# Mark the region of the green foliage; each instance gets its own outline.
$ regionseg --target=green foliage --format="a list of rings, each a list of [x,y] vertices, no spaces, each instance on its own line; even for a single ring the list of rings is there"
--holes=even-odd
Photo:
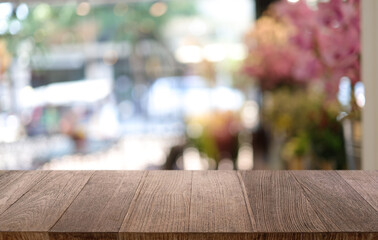
[[[314,91],[303,89],[293,89],[281,88],[271,93],[267,97],[265,103],[265,108],[263,113],[264,121],[268,123],[274,134],[285,136],[286,140],[281,153],[283,158],[288,161],[291,159],[299,158],[312,155],[314,159],[325,161],[335,161],[338,168],[343,168],[345,161],[345,154],[343,132],[341,122],[336,119],[339,112],[339,106],[334,102],[327,101],[323,95]]]
[[[201,153],[205,153],[207,157],[212,158],[210,159],[218,160],[219,158],[219,154],[220,154],[215,141],[214,137],[208,132],[204,132],[199,138],[188,138],[189,142],[194,145],[194,147],[198,149]]]
[[[98,32],[96,41],[125,41],[134,42],[146,37],[151,38],[158,38],[161,30],[167,20],[178,15],[192,15],[196,14],[195,1],[179,1],[174,0],[165,2],[168,10],[161,16],[155,17],[150,14],[150,7],[156,2],[136,2],[125,4],[108,4],[96,5],[92,4],[90,11],[87,16],[79,16],[77,13],[77,4],[68,3],[64,5],[57,5],[39,4],[31,7],[27,18],[21,22],[22,28],[20,32],[15,35],[6,34],[0,37],[7,40],[10,52],[15,55],[21,42],[27,40],[32,42],[34,48],[41,48],[54,42],[61,35],[59,43],[77,43],[81,42],[80,33],[78,26],[93,23],[98,27]],[[16,16],[12,16],[8,21],[16,20]]]

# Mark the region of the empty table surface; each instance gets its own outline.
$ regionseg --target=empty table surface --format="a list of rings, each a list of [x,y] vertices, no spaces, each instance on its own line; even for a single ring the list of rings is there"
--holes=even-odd
[[[0,171],[0,240],[15,239],[31,240],[36,239],[141,239],[222,239],[348,239],[378,239],[378,171]]]

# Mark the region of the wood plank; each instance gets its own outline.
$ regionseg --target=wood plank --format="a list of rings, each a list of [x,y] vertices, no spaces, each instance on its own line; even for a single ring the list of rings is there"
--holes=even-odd
[[[91,176],[93,172],[87,171],[51,171],[37,184],[2,214],[0,216],[0,232],[11,232],[15,233],[20,232],[46,232],[54,225],[81,190]]]
[[[13,204],[24,194],[29,190],[43,178],[47,175],[48,171],[3,171],[0,175],[0,215],[8,208]]]
[[[236,171],[197,171],[193,173],[193,183],[191,199],[190,218],[190,232],[244,232],[253,231],[253,228],[244,196]]]
[[[125,239],[132,240],[166,240],[170,239],[175,240],[373,240],[377,239],[378,235],[377,233],[307,233],[204,233],[206,234],[198,233],[124,233],[126,237]],[[3,239],[0,234],[0,240],[33,240],[48,239],[44,236],[48,233],[36,233],[31,232],[27,233],[19,233],[13,234],[5,233]],[[70,233],[72,234],[59,235],[59,240],[68,240],[101,239],[101,233]]]
[[[338,174],[351,186],[377,211],[378,211],[378,191],[375,189],[378,189],[378,171],[369,171],[372,173],[369,173],[365,171],[337,171]]]
[[[375,171],[360,171],[367,175],[371,177],[376,182],[378,182],[378,170],[373,170]]]
[[[120,229],[120,239],[126,239],[124,232],[186,232],[189,228],[189,212],[192,172],[186,171],[148,171],[143,179],[141,184],[138,189],[123,223]]]
[[[301,187],[289,173],[288,171],[239,171],[248,197],[248,202],[256,222],[256,228],[257,232],[323,232],[327,230],[307,200],[302,191]]]
[[[131,240],[166,240],[170,239],[175,240],[376,240],[378,237],[378,233],[310,233],[279,233],[281,232],[273,233],[259,233],[254,233],[125,233],[126,239]]]
[[[143,175],[143,171],[96,171],[78,196],[60,219],[50,231],[50,239],[76,239],[84,236],[84,234],[71,234],[74,233],[85,233],[87,237],[94,239],[116,239],[121,225],[123,221]],[[105,234],[94,235],[93,232],[102,232]]]
[[[131,240],[166,240],[170,239],[175,240],[374,240],[378,238],[378,233],[123,233],[125,237],[124,239]],[[22,232],[24,233],[5,233],[0,236],[0,240],[37,240],[48,239],[47,233]],[[108,239],[108,233],[69,233],[67,234],[57,235],[57,240],[80,240],[89,239],[104,240]]]
[[[355,171],[351,172],[337,171],[203,171],[190,172],[186,171],[100,171],[96,172],[80,171],[25,172],[15,171],[0,171],[0,197],[8,205],[0,216],[0,240],[81,240],[85,239],[108,240],[161,240],[165,239],[186,240],[287,240],[291,239],[332,240],[378,240],[378,212],[375,208],[377,201],[378,171]]]
[[[102,240],[117,239],[118,237],[118,233],[112,232],[64,232],[58,233],[60,232],[53,232],[55,233],[48,232],[49,240],[55,239],[53,240]]]
[[[334,171],[296,171],[291,173],[301,185],[308,200],[324,224],[328,231],[335,232],[378,232],[378,212],[369,204],[339,175]]]
[[[0,240],[49,240],[47,232],[0,232]]]

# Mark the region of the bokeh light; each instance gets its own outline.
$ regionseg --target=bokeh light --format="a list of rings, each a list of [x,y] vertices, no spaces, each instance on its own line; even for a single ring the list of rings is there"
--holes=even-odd
[[[108,65],[114,65],[118,60],[118,55],[116,51],[112,50],[107,50],[104,54],[103,61]]]
[[[76,11],[77,15],[81,16],[85,16],[89,14],[91,7],[91,5],[87,2],[81,2],[77,7]]]
[[[203,59],[202,55],[202,51],[201,47],[194,45],[186,45],[178,48],[175,53],[175,56],[178,61],[184,63],[198,63],[202,61]]]
[[[33,12],[33,18],[38,21],[43,22],[41,21],[45,21],[50,18],[52,12],[50,5],[47,4],[47,3],[43,3],[36,6]]]
[[[358,82],[357,84],[356,82],[354,89],[354,93],[356,100],[358,106],[362,108],[363,106],[364,108],[366,100],[365,97],[365,88],[363,83],[362,82]]]
[[[258,1],[244,0],[197,0],[180,2],[159,0],[149,1],[123,1],[109,2],[81,0],[67,3],[28,3],[16,2],[0,4],[0,133],[0,160],[0,168],[24,168],[65,169],[69,168],[176,169],[206,170],[211,169],[260,169],[269,168],[285,157],[278,168],[289,168],[290,159],[311,159],[315,144],[323,144],[316,132],[307,131],[316,128],[310,124],[329,123],[339,126],[354,109],[360,110],[365,104],[365,91],[358,72],[360,49],[358,16],[353,8],[342,8],[342,14],[349,22],[344,24],[343,20],[329,23],[326,31],[315,31],[323,20],[327,27],[333,11],[314,11],[326,5],[329,1],[303,0],[282,0],[274,2],[284,7],[274,7],[260,18],[256,19]],[[21,157],[15,151],[7,152],[3,142],[21,145],[25,138],[29,149],[33,149],[33,141],[37,136],[51,143],[54,136],[60,142],[41,153],[29,154],[28,150],[22,150]],[[323,109],[323,97],[333,94],[332,102]],[[285,138],[271,155],[277,137]],[[335,132],[333,142],[341,142],[342,134]],[[357,30],[346,37],[342,33],[355,28]],[[334,5],[350,4],[350,1],[339,1]],[[339,62],[342,66],[335,71],[331,71]],[[165,165],[171,155],[173,164]],[[341,144],[335,152],[343,153]],[[55,153],[55,148],[65,154]]]
[[[29,13],[29,9],[27,5],[28,4],[23,3],[19,5],[16,10],[16,15],[19,20],[23,20],[26,19]]]
[[[162,2],[157,2],[152,5],[151,6],[149,11],[151,15],[155,17],[159,17],[165,14],[166,13],[168,8],[166,3]]]
[[[8,19],[12,15],[13,7],[11,3],[10,3],[4,2],[6,3],[0,3],[0,20]]]
[[[10,22],[9,29],[10,34],[14,35],[18,33],[21,29],[21,25],[20,21],[16,20],[13,20]]]
[[[7,20],[3,20],[5,19],[1,20],[0,18],[0,35],[5,34],[8,30],[8,24]]]

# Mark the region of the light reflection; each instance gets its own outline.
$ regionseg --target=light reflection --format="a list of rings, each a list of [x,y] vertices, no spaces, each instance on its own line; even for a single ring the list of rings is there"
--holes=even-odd
[[[247,50],[245,46],[241,44],[234,44],[227,46],[227,54],[228,58],[229,58],[236,61],[240,61],[245,59],[247,55]]]
[[[340,80],[339,88],[338,99],[341,104],[345,106],[349,106],[351,98],[351,82],[350,78],[346,77],[342,77]]]
[[[18,132],[20,129],[21,125],[18,117],[14,115],[8,115],[8,116],[4,118],[0,118],[0,128],[2,129],[2,133],[0,135],[0,142],[6,142],[8,143],[13,142],[17,140],[19,136],[18,137]]]
[[[10,34],[14,35],[18,33],[21,29],[21,25],[20,21],[16,20],[14,20],[10,22],[9,29]]]
[[[354,89],[354,93],[356,100],[358,106],[362,108],[365,106],[366,99],[365,98],[365,91],[364,84],[361,82],[359,82],[355,84]]]
[[[42,4],[37,5],[34,10],[33,13],[33,18],[36,20],[41,22],[47,20],[51,15],[51,8],[48,4],[44,3],[40,3]]]
[[[244,145],[239,148],[237,160],[237,169],[242,170],[251,170],[253,167],[253,150],[251,146],[249,145]]]
[[[225,59],[226,55],[224,46],[220,44],[208,44],[210,45],[206,45],[203,49],[203,55],[205,59],[211,62],[219,62]]]
[[[232,160],[227,158],[220,160],[219,164],[218,165],[218,170],[232,170],[234,169],[234,165]]]
[[[259,109],[258,104],[254,101],[246,101],[243,108],[241,112],[241,119],[244,126],[245,127],[251,129],[257,126],[259,119]]]
[[[201,160],[200,154],[198,150],[195,148],[188,148],[184,150],[183,157],[184,169],[187,170],[204,170],[203,162]]]
[[[202,51],[201,47],[194,45],[185,45],[187,46],[182,46],[177,49],[175,53],[175,56],[178,61],[182,63],[198,63],[202,61],[203,59],[202,55]]]
[[[81,2],[77,7],[76,11],[77,15],[81,16],[85,16],[89,14],[91,7],[91,5],[87,2]]]
[[[208,25],[207,27],[206,22],[201,19],[200,19],[197,18],[192,20],[189,26],[189,30],[192,34],[200,36],[201,35],[205,34],[208,30]]]
[[[155,3],[151,6],[149,11],[151,15],[155,17],[159,17],[165,14],[167,10],[167,8],[168,8],[166,3],[162,2],[157,2]]]
[[[29,13],[29,9],[27,5],[28,4],[23,3],[18,6],[16,11],[16,15],[19,20],[23,20],[26,19]]]
[[[8,25],[7,20],[1,20],[0,18],[0,35],[5,34],[8,30]]]
[[[8,19],[10,18],[12,14],[13,8],[12,4],[8,2],[3,2],[5,3],[0,3],[0,20]]]

